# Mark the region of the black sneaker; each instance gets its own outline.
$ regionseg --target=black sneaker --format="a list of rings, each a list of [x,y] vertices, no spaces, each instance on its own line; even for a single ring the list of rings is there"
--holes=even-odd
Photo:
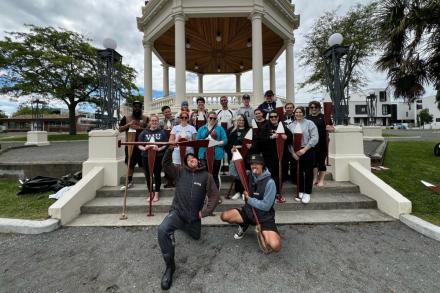
[[[234,234],[234,239],[239,240],[243,238],[245,233],[247,229],[247,226],[244,226],[238,225],[238,229],[237,233]]]

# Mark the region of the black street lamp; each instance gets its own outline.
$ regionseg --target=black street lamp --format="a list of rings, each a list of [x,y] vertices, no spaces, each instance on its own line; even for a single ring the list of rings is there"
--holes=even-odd
[[[31,131],[43,131],[43,107],[48,103],[45,101],[41,100],[37,98],[33,98],[35,99],[32,99],[31,104],[32,118]]]
[[[109,39],[104,39],[103,46],[107,49],[98,49],[97,54],[99,82],[99,95],[100,105],[97,105],[101,110],[98,123],[102,129],[116,129],[119,120],[120,102],[120,90],[121,76],[122,56],[115,50],[117,46],[116,41]]]
[[[348,125],[348,84],[350,79],[352,68],[352,58],[354,50],[352,46],[342,46],[343,37],[340,33],[336,33],[331,35],[328,41],[330,48],[325,51],[323,55],[325,75],[333,104],[333,119],[335,125]]]
[[[371,126],[375,126],[376,122],[377,104],[377,96],[376,96],[374,91],[372,91],[366,98],[367,111],[368,119],[368,125]]]

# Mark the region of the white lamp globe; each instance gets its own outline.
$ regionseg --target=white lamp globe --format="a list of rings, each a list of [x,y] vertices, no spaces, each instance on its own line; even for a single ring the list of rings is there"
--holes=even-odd
[[[331,35],[328,40],[328,45],[331,47],[337,45],[341,45],[343,41],[343,36],[339,33],[335,33]]]
[[[109,49],[113,49],[114,51],[117,47],[117,44],[115,40],[110,38],[106,38],[103,40],[103,44],[104,48]]]

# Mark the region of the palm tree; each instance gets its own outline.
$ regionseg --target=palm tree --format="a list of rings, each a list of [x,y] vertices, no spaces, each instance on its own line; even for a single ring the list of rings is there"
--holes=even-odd
[[[388,72],[390,83],[395,89],[395,97],[403,97],[409,102],[411,102],[425,93],[425,86],[432,83],[438,92],[440,91],[440,0],[384,0],[379,3],[376,15],[376,21],[378,25],[381,44],[383,48],[383,53],[376,63],[378,69]]]

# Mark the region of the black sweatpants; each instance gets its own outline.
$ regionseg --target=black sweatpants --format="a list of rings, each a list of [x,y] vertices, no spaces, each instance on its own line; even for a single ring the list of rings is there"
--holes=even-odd
[[[156,155],[156,157],[153,170],[153,178],[155,186],[154,187],[154,191],[159,193],[161,184],[161,179],[162,163],[163,155]],[[147,183],[147,187],[149,191],[150,185],[150,176],[148,164],[148,157],[142,157],[142,162]]]
[[[221,160],[214,160],[213,163],[213,168],[212,175],[215,183],[218,189],[220,189],[219,174],[221,166]],[[205,159],[201,159],[201,164],[207,166],[207,160]]]
[[[312,193],[313,179],[313,170],[315,158],[315,154],[313,150],[310,150],[300,157],[299,164],[299,192],[310,194]]]
[[[165,218],[159,226],[158,229],[158,237],[159,245],[163,254],[170,254],[174,255],[175,243],[174,232],[177,230],[181,230],[188,234],[191,237],[196,240],[200,239],[201,231],[201,220],[197,220],[193,222],[189,223],[182,220],[179,216],[176,211],[172,210]]]

